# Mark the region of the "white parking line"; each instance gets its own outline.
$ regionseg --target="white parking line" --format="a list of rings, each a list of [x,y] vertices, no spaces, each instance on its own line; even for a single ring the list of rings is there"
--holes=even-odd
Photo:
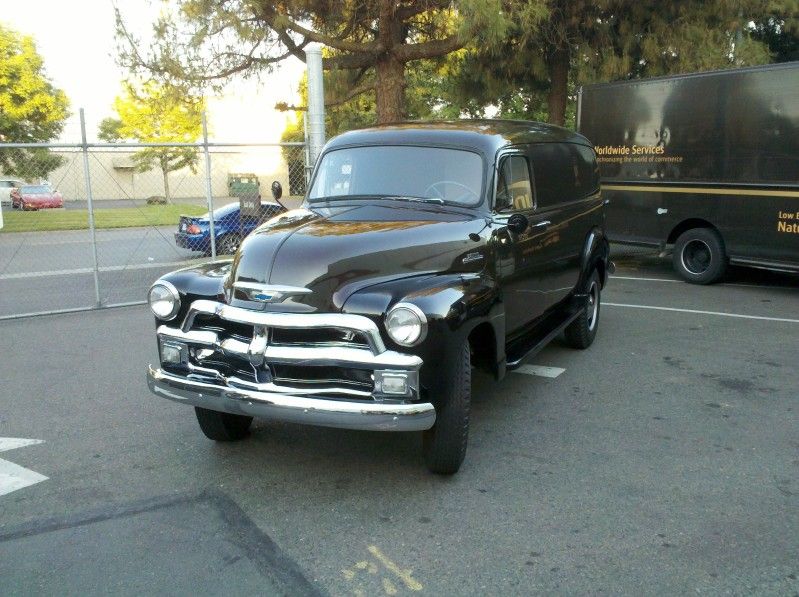
[[[114,266],[105,266],[97,268],[99,272],[125,271],[178,266],[188,266],[207,261],[199,258],[194,260],[186,260],[182,261],[135,264]],[[93,268],[78,268],[65,270],[40,271],[21,273],[6,274],[0,275],[0,280],[37,278],[69,275],[88,274],[94,272]]]
[[[675,279],[653,278],[647,277],[643,277],[621,276],[613,275],[609,277],[612,279],[630,280],[643,281],[668,282],[681,282],[681,280]]]
[[[664,282],[687,283],[679,279],[667,279],[663,278],[641,277],[625,276],[611,275],[611,279],[642,281]],[[722,282],[715,285],[718,286],[722,286],[750,288],[765,289],[787,289],[791,287],[787,286],[779,286],[755,284],[727,283]]]
[[[646,305],[622,304],[616,303],[602,302],[602,306],[655,310],[666,311],[719,316],[746,319],[772,321],[776,322],[799,323],[799,319],[780,318],[740,314],[710,311],[689,309],[675,308]]]
[[[533,365],[522,365],[513,371],[515,372],[549,378],[556,378],[566,370],[562,368],[545,366]]]

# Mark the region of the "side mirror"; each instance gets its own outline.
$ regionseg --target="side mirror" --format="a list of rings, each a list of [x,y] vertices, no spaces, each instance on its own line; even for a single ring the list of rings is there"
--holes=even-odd
[[[507,229],[516,234],[520,234],[524,232],[527,228],[529,224],[527,217],[519,213],[517,213],[510,216],[507,223]]]
[[[282,184],[278,181],[274,181],[271,185],[271,190],[273,198],[277,201],[282,197]]]

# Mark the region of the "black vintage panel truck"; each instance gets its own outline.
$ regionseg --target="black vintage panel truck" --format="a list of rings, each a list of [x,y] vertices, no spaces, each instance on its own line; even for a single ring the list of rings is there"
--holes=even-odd
[[[610,270],[598,170],[593,149],[583,136],[557,127],[530,122],[460,121],[390,125],[346,133],[328,142],[319,159],[302,207],[274,217],[245,238],[231,262],[216,262],[169,273],[153,284],[148,300],[155,316],[160,363],[148,369],[148,387],[158,396],[193,406],[201,429],[211,439],[222,441],[244,438],[254,416],[317,425],[358,429],[423,432],[423,452],[429,470],[447,475],[458,471],[465,454],[469,423],[472,366],[485,369],[499,379],[563,331],[570,346],[587,349],[598,330],[601,291]],[[279,183],[272,188],[279,200]]]
[[[799,271],[799,62],[775,65],[585,86],[578,96],[578,130],[595,144],[602,176],[603,196],[610,201],[607,213],[607,230],[610,241],[659,247],[663,251],[673,248],[673,265],[683,279],[704,285],[720,279],[728,263],[785,271]]]

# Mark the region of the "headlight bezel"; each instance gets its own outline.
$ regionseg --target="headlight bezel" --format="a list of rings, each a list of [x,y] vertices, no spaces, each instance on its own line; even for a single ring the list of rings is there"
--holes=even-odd
[[[150,286],[148,293],[148,305],[155,317],[161,320],[169,321],[175,318],[180,310],[181,304],[180,294],[175,286],[171,282],[164,280],[159,280]],[[166,297],[171,298],[172,306],[170,310],[166,315],[162,315],[153,308],[154,302],[162,301]],[[156,301],[153,300],[153,291],[159,287],[165,289],[167,294]]]
[[[419,345],[425,340],[428,330],[428,321],[426,315],[417,305],[407,302],[398,302],[388,310],[384,319],[384,325],[387,333],[390,339],[397,344],[404,347],[411,347]],[[419,328],[418,334],[409,340],[395,337],[390,324],[392,319],[392,315],[396,315],[400,311],[404,311],[410,313],[417,319]]]

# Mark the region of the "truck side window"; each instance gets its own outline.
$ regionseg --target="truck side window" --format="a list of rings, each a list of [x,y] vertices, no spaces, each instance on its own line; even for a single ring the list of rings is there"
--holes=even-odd
[[[581,197],[585,197],[591,195],[599,191],[600,181],[599,167],[595,157],[594,151],[589,147],[575,144],[570,146],[576,155],[577,159],[578,179]]]
[[[511,155],[503,158],[499,168],[495,204],[496,211],[526,210],[533,207],[533,195],[529,168],[526,157],[519,155]]]

